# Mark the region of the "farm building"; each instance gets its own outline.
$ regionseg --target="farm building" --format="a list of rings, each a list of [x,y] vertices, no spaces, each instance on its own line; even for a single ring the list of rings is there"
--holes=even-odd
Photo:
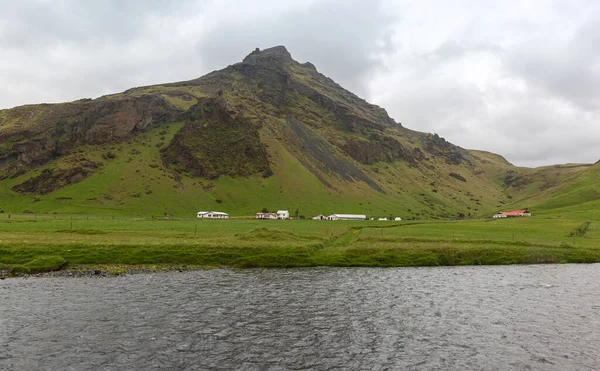
[[[229,218],[229,214],[222,212],[208,211],[201,211],[197,213],[197,218],[210,218],[221,219],[225,219]]]
[[[277,213],[266,212],[259,212],[257,213],[256,214],[256,219],[278,219],[278,217]]]
[[[499,218],[516,217],[531,216],[531,213],[526,209],[522,210],[515,210],[507,212],[500,212],[494,215],[493,218]]]
[[[327,217],[327,220],[367,220],[367,219],[366,215],[352,214],[332,214]]]
[[[402,220],[401,217],[396,217],[395,216],[394,221],[401,221]]]
[[[319,215],[318,215],[312,218],[314,220],[327,220],[327,217],[325,215],[321,214]]]
[[[279,219],[289,219],[289,212],[286,210],[278,210],[276,214]]]
[[[384,217],[380,218],[378,218],[378,221],[387,221],[388,219]]]

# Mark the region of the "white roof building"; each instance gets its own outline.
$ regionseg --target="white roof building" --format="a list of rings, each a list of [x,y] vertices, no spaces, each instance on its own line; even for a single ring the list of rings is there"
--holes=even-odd
[[[256,219],[278,219],[278,215],[276,213],[266,212],[259,212],[257,213],[256,214]]]
[[[366,215],[356,214],[332,214],[327,217],[328,220],[365,220],[367,219]]]
[[[287,219],[289,218],[289,214],[288,210],[278,210],[277,213],[278,218],[281,219]]]
[[[227,213],[221,212],[210,211],[210,212],[205,211],[201,211],[197,213],[197,218],[207,218],[226,219],[230,217]]]

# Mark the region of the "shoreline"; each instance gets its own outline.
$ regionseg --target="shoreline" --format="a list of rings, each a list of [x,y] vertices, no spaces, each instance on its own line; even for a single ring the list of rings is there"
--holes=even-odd
[[[19,278],[62,278],[66,277],[73,278],[112,278],[131,275],[177,272],[181,273],[206,270],[221,269],[253,270],[258,269],[281,269],[279,270],[310,268],[331,268],[335,269],[344,268],[373,268],[375,269],[412,268],[459,267],[482,266],[511,266],[524,265],[528,266],[535,265],[563,265],[568,264],[577,265],[600,264],[600,260],[596,261],[580,262],[539,262],[505,263],[488,264],[418,265],[369,266],[363,265],[322,265],[300,266],[269,266],[243,267],[227,265],[214,266],[202,265],[197,266],[179,265],[123,265],[117,264],[95,265],[80,265],[53,271],[19,274],[11,275],[8,268],[0,268],[0,280]]]
[[[35,278],[58,277],[67,277],[80,278],[84,277],[91,278],[108,278],[128,275],[141,274],[147,274],[169,272],[184,272],[213,269],[222,267],[174,265],[172,266],[164,265],[120,265],[108,264],[104,265],[80,265],[52,271],[29,273],[10,275],[9,270],[0,268],[0,279],[17,278]]]

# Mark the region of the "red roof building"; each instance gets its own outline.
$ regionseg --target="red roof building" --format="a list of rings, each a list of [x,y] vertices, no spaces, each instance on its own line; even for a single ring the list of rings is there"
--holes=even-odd
[[[499,218],[514,217],[531,216],[531,213],[526,209],[522,209],[524,210],[516,210],[505,212],[500,212],[493,216],[493,218]]]

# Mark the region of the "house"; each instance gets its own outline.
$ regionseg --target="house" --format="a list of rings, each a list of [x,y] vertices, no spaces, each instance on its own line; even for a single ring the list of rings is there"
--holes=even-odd
[[[327,217],[325,215],[321,214],[319,215],[318,215],[312,218],[314,220],[327,220]]]
[[[396,217],[395,216],[394,221],[401,221],[402,220],[401,217]]]
[[[229,218],[229,217],[228,213],[211,211],[207,212],[205,211],[201,211],[197,213],[197,218],[206,218],[221,219],[225,219]]]
[[[289,219],[289,212],[286,210],[278,210],[276,214],[279,219]]]
[[[526,209],[522,209],[524,210],[515,210],[507,212],[500,212],[494,215],[493,218],[497,218],[518,217],[531,216],[531,213]]]
[[[256,219],[278,219],[278,217],[277,213],[263,212],[259,212],[257,213],[256,214]]]
[[[332,214],[327,217],[327,220],[367,220],[367,219],[366,215],[352,214]]]

